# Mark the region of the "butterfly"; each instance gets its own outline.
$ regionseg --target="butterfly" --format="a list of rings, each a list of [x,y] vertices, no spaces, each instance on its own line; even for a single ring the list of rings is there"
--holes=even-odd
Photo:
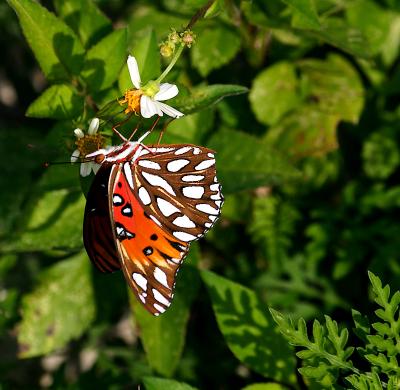
[[[202,237],[213,225],[219,216],[223,201],[220,184],[216,176],[215,159],[214,151],[204,147],[187,144],[158,145],[146,146],[140,142],[143,137],[137,142],[125,141],[121,145],[99,150],[86,156],[101,164],[88,193],[84,216],[83,237],[86,250],[91,261],[102,273],[109,273],[121,269],[130,287],[138,299],[151,314],[157,316],[169,307],[174,296],[175,278],[192,242]]]

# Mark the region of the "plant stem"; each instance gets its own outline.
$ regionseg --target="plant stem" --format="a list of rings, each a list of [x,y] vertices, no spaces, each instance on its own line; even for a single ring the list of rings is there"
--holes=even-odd
[[[215,1],[216,0],[209,0],[207,4],[198,10],[194,16],[193,16],[188,24],[185,29],[187,30],[192,29],[192,28],[197,21],[204,16],[208,9],[212,6]]]
[[[181,54],[184,48],[184,46],[182,43],[176,52],[173,58],[168,66],[163,72],[156,80],[157,83],[159,83],[163,80],[173,67],[177,61]]]

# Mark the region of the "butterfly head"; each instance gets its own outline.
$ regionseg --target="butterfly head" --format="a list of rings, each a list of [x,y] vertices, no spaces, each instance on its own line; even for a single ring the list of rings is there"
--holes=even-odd
[[[150,132],[149,130],[141,137],[136,142],[127,141],[120,145],[116,146],[109,146],[109,147],[100,149],[92,153],[86,155],[85,159],[93,160],[96,164],[112,163],[110,164],[121,163],[130,160],[135,160],[139,155],[142,149],[145,148],[142,142],[144,139]]]
[[[131,142],[129,141],[117,146],[111,146],[107,148],[100,149],[96,151],[85,156],[85,159],[90,159],[99,164],[104,164],[108,163],[112,164],[119,163],[135,159],[134,157],[139,148],[140,150],[142,143],[136,142]]]

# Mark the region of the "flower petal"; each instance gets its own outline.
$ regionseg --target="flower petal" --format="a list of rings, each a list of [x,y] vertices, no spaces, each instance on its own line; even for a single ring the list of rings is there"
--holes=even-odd
[[[182,117],[184,114],[181,112],[170,106],[166,104],[161,102],[157,102],[157,104],[164,113],[172,117],[177,118]]]
[[[88,132],[89,135],[95,135],[99,127],[99,119],[97,118],[93,118],[91,122],[89,127]]]
[[[163,112],[160,105],[160,102],[153,100],[152,101],[154,105],[156,110],[156,114],[159,116],[163,116]]]
[[[76,128],[74,131],[75,136],[78,138],[82,138],[84,137],[84,133],[80,128]]]
[[[79,155],[80,157],[80,152],[78,149],[74,151],[71,156],[71,163],[75,163],[78,159]]]
[[[176,96],[179,92],[179,91],[176,85],[167,83],[162,83],[160,86],[159,92],[154,96],[154,100],[161,101],[167,100],[172,98]]]
[[[127,61],[128,68],[131,79],[133,85],[136,89],[140,89],[141,80],[137,62],[135,58],[135,57],[129,55]]]
[[[90,175],[92,162],[87,162],[86,163],[82,163],[80,169],[80,174],[82,177],[86,177],[86,176]]]
[[[95,174],[97,174],[97,173],[101,166],[101,164],[93,163],[92,164],[92,169]]]
[[[141,115],[145,118],[149,118],[156,114],[157,114],[158,111],[154,101],[148,96],[144,95],[142,95],[140,101]]]

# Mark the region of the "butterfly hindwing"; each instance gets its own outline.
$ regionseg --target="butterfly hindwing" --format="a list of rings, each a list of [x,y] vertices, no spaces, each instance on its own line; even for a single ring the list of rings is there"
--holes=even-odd
[[[140,203],[146,212],[156,220],[177,239],[188,243],[203,236],[212,226],[218,218],[223,201],[223,197],[221,193],[221,187],[216,176],[215,159],[214,152],[208,148],[191,145],[160,145],[158,146],[149,146],[148,151],[144,149],[138,159],[131,164],[131,169],[134,173],[133,180]]]
[[[110,183],[110,175],[113,167],[109,166],[102,166],[96,175],[88,193],[84,216],[83,233],[84,246],[91,260],[99,271],[106,273],[113,272],[120,269],[120,265],[111,225],[108,195],[110,191],[109,185]]]
[[[145,212],[135,195],[135,189],[133,181],[134,174],[131,170],[131,162],[120,164],[113,184],[112,197],[110,197],[110,208],[112,212],[114,233],[122,267],[126,279],[137,297],[152,314],[157,315],[164,312],[169,306],[172,300],[176,274],[183,259],[187,253],[189,245],[173,237],[163,226],[159,226],[151,216]]]

